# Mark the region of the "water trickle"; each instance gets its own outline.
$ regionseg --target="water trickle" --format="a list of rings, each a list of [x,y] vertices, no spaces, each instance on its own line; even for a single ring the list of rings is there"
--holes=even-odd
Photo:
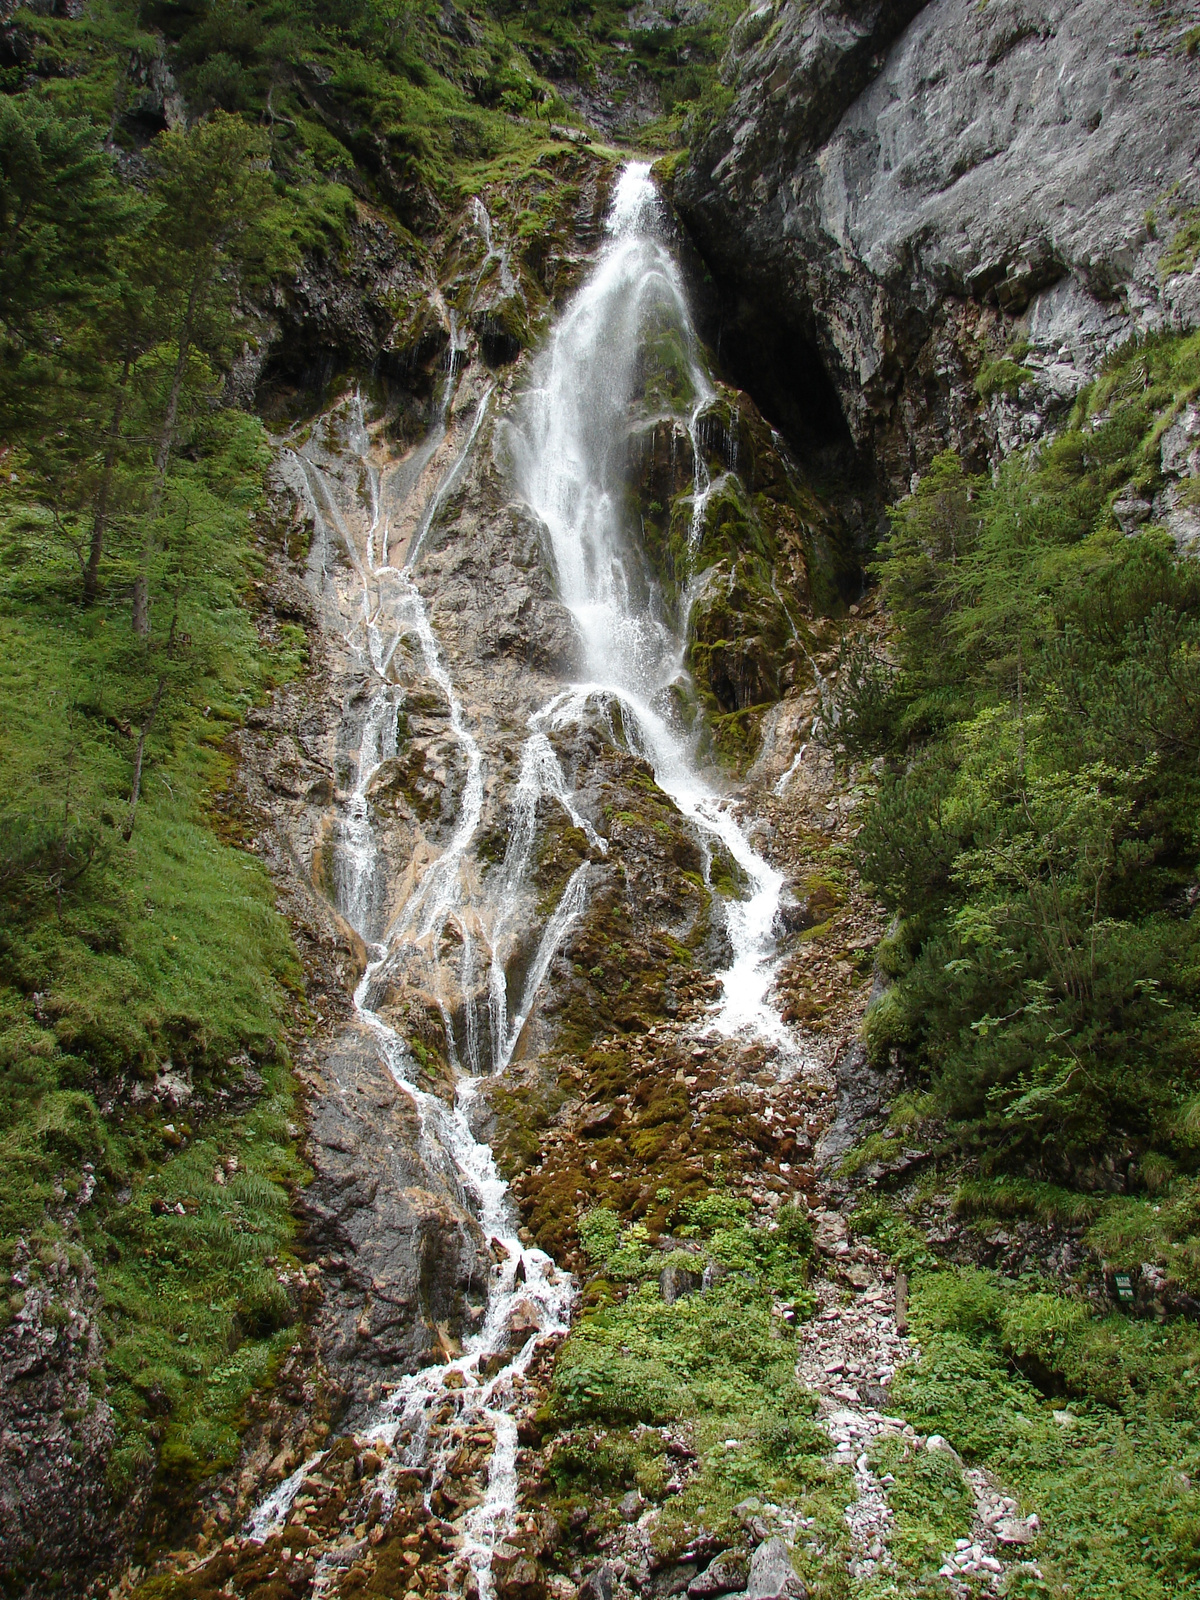
[[[485,244],[485,254],[475,281],[476,290],[482,281],[490,261],[498,261],[502,292],[506,295],[514,293],[516,282],[507,250],[499,249],[494,243],[492,221],[485,205],[478,196],[472,199],[472,218]]]
[[[792,779],[799,770],[808,747],[807,742],[802,742],[790,765],[777,781],[772,792],[778,797],[783,797]]]
[[[524,985],[515,1017],[509,1022],[508,973],[522,928],[525,894],[536,843],[538,803],[548,796],[562,806],[573,826],[583,832],[593,850],[604,856],[608,845],[596,833],[590,821],[577,810],[545,728],[557,704],[557,698],[531,719],[531,733],[522,749],[518,782],[511,801],[509,842],[505,854],[492,929],[492,952],[489,979],[489,1010],[495,1069],[500,1072],[508,1065],[549,964],[570,927],[584,906],[587,878],[586,865],[578,868],[545,930]]]
[[[439,646],[414,571],[421,549],[476,444],[492,396],[489,388],[479,400],[464,441],[436,482],[417,518],[404,567],[388,565],[386,539],[380,540],[381,486],[360,396],[353,396],[342,418],[343,439],[334,446],[329,422],[305,449],[289,456],[287,476],[313,518],[322,590],[334,584],[330,550],[334,538],[343,546],[352,581],[341,607],[346,647],[369,689],[365,709],[350,716],[346,739],[354,779],[340,801],[334,840],[333,892],[338,909],[367,942],[371,957],[354,994],[356,1017],[387,1069],[417,1107],[423,1161],[504,1258],[494,1270],[484,1321],[454,1361],[436,1364],[402,1379],[367,1431],[388,1444],[407,1436],[402,1460],[431,1467],[434,1481],[444,1461],[428,1460],[430,1404],[452,1397],[461,1421],[490,1428],[494,1441],[485,1495],[468,1520],[463,1548],[485,1600],[491,1595],[491,1552],[513,1523],[517,1490],[514,1380],[526,1370],[538,1338],[567,1329],[575,1285],[543,1252],[522,1245],[508,1194],[490,1149],[471,1132],[471,1110],[478,1081],[464,1074],[452,1105],[417,1085],[410,1048],[372,1004],[399,945],[431,946],[463,902],[463,861],[478,827],[482,807],[483,757]],[[401,639],[416,640],[424,673],[447,702],[449,732],[464,758],[465,778],[453,835],[387,926],[387,886],[371,817],[370,784],[381,765],[397,753],[396,718],[405,696],[391,675]],[[583,904],[586,867],[576,874],[542,937],[511,1031],[517,1037],[560,938]],[[267,1496],[248,1521],[247,1536],[261,1542],[284,1525],[311,1460]],[[528,788],[532,806],[545,788],[556,794],[601,851],[604,845],[575,812],[552,750],[539,748],[533,731]],[[397,473],[390,492],[401,499],[416,485],[447,434],[448,405],[430,438]],[[506,1349],[518,1307],[528,1334],[489,1378],[481,1370],[488,1357]],[[476,958],[466,918],[459,918],[463,987]],[[340,1554],[335,1550],[319,1563],[312,1594],[326,1592]],[[468,1012],[467,1055],[472,1074],[480,1069],[478,1035]],[[454,1037],[449,1013],[442,1008],[452,1055]],[[452,341],[447,389],[454,378]],[[463,1387],[446,1388],[453,1372]]]

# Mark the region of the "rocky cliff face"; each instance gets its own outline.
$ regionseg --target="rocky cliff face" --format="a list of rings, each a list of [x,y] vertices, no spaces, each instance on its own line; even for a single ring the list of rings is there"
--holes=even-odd
[[[725,350],[766,378],[758,396],[795,435],[833,437],[841,413],[859,450],[875,458],[890,488],[902,488],[933,451],[951,444],[974,456],[1000,453],[1045,431],[1095,369],[1105,350],[1135,334],[1193,325],[1200,313],[1200,281],[1192,245],[1200,84],[1190,50],[1194,7],[1164,15],[1096,0],[936,0],[929,5],[883,4],[756,5],[739,23],[727,69],[736,91],[735,104],[698,150],[676,185],[676,201],[726,293]]]

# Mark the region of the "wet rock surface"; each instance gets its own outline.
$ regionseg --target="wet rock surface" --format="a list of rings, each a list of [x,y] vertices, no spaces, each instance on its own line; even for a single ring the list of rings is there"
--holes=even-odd
[[[308,1138],[316,1173],[301,1202],[307,1245],[321,1267],[325,1293],[316,1321],[317,1338],[329,1366],[355,1400],[350,1420],[377,1396],[383,1379],[458,1353],[464,1333],[478,1323],[486,1297],[490,1256],[477,1224],[420,1159],[420,1123],[414,1107],[363,1040],[352,1038],[343,1040],[307,1082],[311,1111]]]
[[[28,1252],[17,1247],[9,1293],[16,1313],[0,1333],[0,1456],[5,1466],[0,1492],[0,1545],[15,1582],[23,1569],[47,1574],[46,1551],[55,1551],[52,1569],[88,1574],[104,1569],[144,1505],[148,1483],[139,1484],[123,1517],[103,1476],[114,1438],[110,1406],[92,1396],[88,1375],[103,1350],[93,1266],[85,1251],[58,1248],[31,1285]]]

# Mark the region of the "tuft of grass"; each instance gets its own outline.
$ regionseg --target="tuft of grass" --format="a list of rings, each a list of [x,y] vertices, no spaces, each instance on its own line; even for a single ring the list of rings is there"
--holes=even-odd
[[[1049,1225],[1072,1227],[1086,1224],[1095,1218],[1103,1203],[1102,1197],[1078,1192],[1042,1182],[1013,1176],[972,1180],[960,1185],[954,1197],[954,1210],[962,1216],[1006,1217],[1029,1216]]]
[[[1032,381],[1034,375],[1031,370],[1021,365],[1010,357],[1005,356],[986,362],[981,368],[976,378],[974,387],[980,399],[986,401],[1001,393],[1015,397],[1022,384]]]

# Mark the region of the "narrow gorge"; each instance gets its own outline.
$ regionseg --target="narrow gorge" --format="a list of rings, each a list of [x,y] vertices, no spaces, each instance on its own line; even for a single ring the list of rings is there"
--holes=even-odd
[[[653,0],[643,6],[340,0],[337,7],[72,1],[0,19],[0,448],[0,755],[9,781],[0,810],[0,1216],[8,1295],[0,1314],[0,1592],[113,1600],[829,1600],[897,1596],[1164,1600],[1200,1590],[1200,1024],[1197,755],[1200,750],[1200,10],[1147,4]]]

